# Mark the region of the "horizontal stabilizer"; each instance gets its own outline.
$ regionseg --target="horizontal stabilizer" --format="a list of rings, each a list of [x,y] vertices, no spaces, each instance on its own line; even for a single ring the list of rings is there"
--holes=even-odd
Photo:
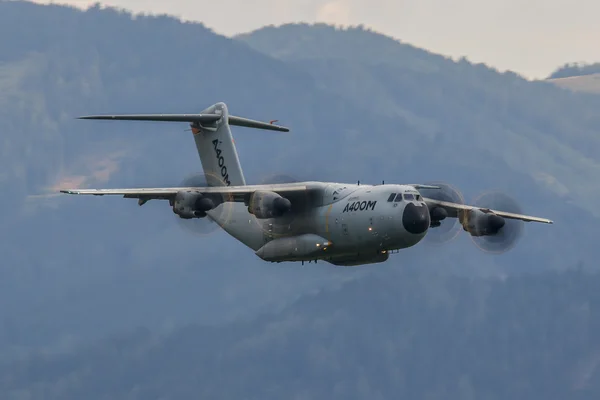
[[[148,121],[168,122],[185,122],[205,124],[210,124],[218,121],[222,116],[218,114],[124,114],[120,115],[98,115],[82,116],[77,119],[110,120]],[[268,123],[229,115],[229,125],[284,132],[289,132],[289,128],[284,127]]]
[[[249,119],[230,115],[229,118],[229,124],[231,125],[252,128],[267,130],[271,130],[285,132],[289,132],[288,128],[272,124],[273,123],[267,123]]]

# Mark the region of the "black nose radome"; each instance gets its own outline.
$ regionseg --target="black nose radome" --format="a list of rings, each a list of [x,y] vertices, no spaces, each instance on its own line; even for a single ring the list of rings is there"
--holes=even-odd
[[[421,234],[427,231],[430,225],[430,218],[429,211],[426,205],[417,206],[413,203],[408,203],[405,208],[403,213],[402,222],[404,227],[409,233],[416,234]]]

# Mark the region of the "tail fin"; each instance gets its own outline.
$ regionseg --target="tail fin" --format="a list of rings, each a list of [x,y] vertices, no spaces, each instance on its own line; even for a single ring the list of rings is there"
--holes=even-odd
[[[203,124],[194,121],[191,126],[197,149],[207,181],[209,186],[241,186],[246,184],[245,180],[231,132],[229,120],[229,113],[226,104],[222,103],[218,103],[200,112],[203,114],[215,114],[221,117],[213,123]]]
[[[228,109],[225,103],[220,102],[210,107],[198,114],[137,114],[115,115],[96,115],[81,117],[79,119],[120,120],[179,122],[190,122],[196,145],[208,184],[212,186],[218,186],[245,185],[245,181],[231,133],[230,125],[284,132],[288,133],[289,129],[281,126],[229,115]]]

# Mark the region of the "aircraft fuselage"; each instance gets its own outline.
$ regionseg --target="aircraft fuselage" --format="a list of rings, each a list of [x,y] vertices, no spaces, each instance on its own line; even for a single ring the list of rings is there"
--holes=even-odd
[[[305,205],[304,209],[293,209],[289,214],[279,218],[259,219],[249,213],[247,206],[242,203],[224,203],[208,214],[228,233],[255,251],[258,256],[266,260],[275,262],[324,260],[339,265],[355,265],[385,261],[389,256],[389,252],[413,246],[424,238],[430,225],[429,211],[420,194],[414,187],[402,185],[353,185],[333,183],[308,182],[310,189],[303,199],[296,199],[296,203]]]

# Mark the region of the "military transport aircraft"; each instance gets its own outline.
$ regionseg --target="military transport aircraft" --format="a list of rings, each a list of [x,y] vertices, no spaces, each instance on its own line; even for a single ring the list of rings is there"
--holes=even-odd
[[[323,260],[335,265],[351,266],[384,262],[389,259],[389,254],[416,245],[430,232],[440,228],[449,219],[460,226],[473,237],[484,239],[480,248],[492,251],[504,251],[512,246],[524,222],[552,223],[551,220],[520,214],[511,199],[494,196],[488,200],[499,202],[500,207],[464,205],[458,192],[448,185],[426,184],[392,184],[368,185],[311,181],[273,184],[247,185],[242,170],[230,129],[230,125],[286,132],[287,128],[277,125],[229,115],[226,103],[217,103],[198,114],[94,115],[79,118],[86,119],[189,122],[205,175],[205,184],[180,187],[109,189],[65,189],[62,193],[81,195],[118,195],[128,198],[137,198],[140,206],[153,199],[168,200],[173,212],[183,219],[209,219],[215,222],[229,234],[253,250],[258,257],[268,262],[311,261]],[[509,211],[502,204],[514,208]]]

